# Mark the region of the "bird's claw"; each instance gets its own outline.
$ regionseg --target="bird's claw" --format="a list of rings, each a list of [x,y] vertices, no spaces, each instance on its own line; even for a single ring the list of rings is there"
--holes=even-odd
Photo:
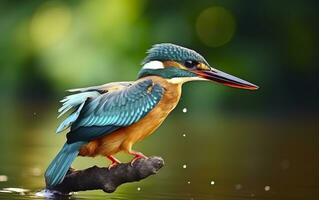
[[[112,163],[108,166],[109,171],[110,169],[115,167],[122,162],[120,162],[120,161],[113,156],[111,155],[107,156],[107,158],[111,160]]]
[[[134,163],[139,159],[143,159],[141,158],[145,159],[149,158],[141,153],[138,154],[136,154],[134,158],[131,160],[130,164],[133,168]]]
[[[108,170],[110,170],[120,164],[119,162],[114,162],[108,166]]]

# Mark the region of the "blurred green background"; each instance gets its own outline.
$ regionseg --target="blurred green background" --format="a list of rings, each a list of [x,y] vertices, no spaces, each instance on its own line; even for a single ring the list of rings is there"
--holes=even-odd
[[[146,51],[155,43],[170,42],[194,49],[203,55],[212,66],[261,86],[257,92],[245,91],[212,84],[199,82],[186,84],[180,104],[157,132],[134,147],[146,154],[162,156],[167,163],[159,174],[140,182],[122,186],[115,194],[106,195],[99,191],[81,193],[76,196],[86,198],[151,199],[311,199],[319,198],[319,147],[318,102],[319,96],[318,69],[318,0],[302,1],[207,0],[185,1],[108,0],[28,1],[1,0],[0,5],[0,157],[0,199],[29,199],[34,197],[34,192],[44,187],[43,172],[64,141],[64,136],[53,134],[60,120],[56,120],[56,111],[66,89],[96,85],[114,81],[135,80]],[[109,164],[104,158],[79,158],[74,165],[77,169],[94,165],[105,166]],[[24,188],[31,191],[15,194],[12,190],[2,189],[9,188]],[[129,161],[130,157],[120,153],[119,158],[124,161]],[[183,108],[187,108],[187,113],[182,112]]]

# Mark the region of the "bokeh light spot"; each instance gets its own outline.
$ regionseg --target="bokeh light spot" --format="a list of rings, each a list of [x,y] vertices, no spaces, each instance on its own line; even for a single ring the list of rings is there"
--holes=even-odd
[[[197,19],[196,28],[198,36],[203,43],[208,46],[213,47],[218,47],[223,45],[229,42],[232,38],[234,34],[236,25],[235,20],[230,11],[229,11],[222,7],[210,7],[201,12]]]
[[[33,43],[37,48],[47,48],[55,44],[63,39],[69,29],[71,22],[71,18],[72,18],[70,9],[66,5],[59,3],[48,2],[39,7],[33,16],[30,25],[30,36]]]

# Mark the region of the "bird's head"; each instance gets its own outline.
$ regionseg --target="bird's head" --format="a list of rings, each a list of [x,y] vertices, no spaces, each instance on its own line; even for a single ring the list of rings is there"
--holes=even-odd
[[[207,80],[216,82],[232,87],[245,89],[254,90],[258,88],[258,86],[236,77],[223,72],[211,67],[205,59],[198,53],[193,50],[187,48],[172,44],[168,43],[163,43],[161,44],[157,44],[147,51],[148,54],[142,63],[142,68],[139,73],[138,78],[149,76],[159,76],[168,79],[172,82],[178,83],[182,83],[195,80]]]

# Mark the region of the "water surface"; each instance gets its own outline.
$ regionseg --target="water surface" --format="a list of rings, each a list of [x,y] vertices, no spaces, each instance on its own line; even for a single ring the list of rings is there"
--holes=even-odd
[[[158,174],[139,182],[126,184],[119,187],[117,191],[111,194],[106,194],[101,191],[80,192],[73,195],[70,199],[172,199],[176,200],[207,199],[224,200],[257,199],[319,199],[319,193],[319,166],[318,157],[319,137],[316,131],[318,127],[316,120],[302,120],[298,119],[282,120],[244,118],[220,116],[213,120],[197,119],[192,116],[192,123],[184,123],[190,117],[176,115],[172,117],[153,135],[141,143],[136,145],[135,149],[143,152],[148,155],[155,155],[163,157],[165,161],[165,165]],[[0,139],[1,160],[0,171],[0,199],[45,199],[35,194],[44,188],[43,172],[64,141],[64,135],[54,135],[54,129],[56,125],[54,115],[33,117],[29,122],[23,122],[11,125],[7,130],[12,134],[1,134]],[[93,165],[104,166],[108,165],[108,160],[101,158],[78,158],[74,164],[74,168],[85,168]],[[125,162],[130,160],[129,156],[121,154],[117,157]]]

